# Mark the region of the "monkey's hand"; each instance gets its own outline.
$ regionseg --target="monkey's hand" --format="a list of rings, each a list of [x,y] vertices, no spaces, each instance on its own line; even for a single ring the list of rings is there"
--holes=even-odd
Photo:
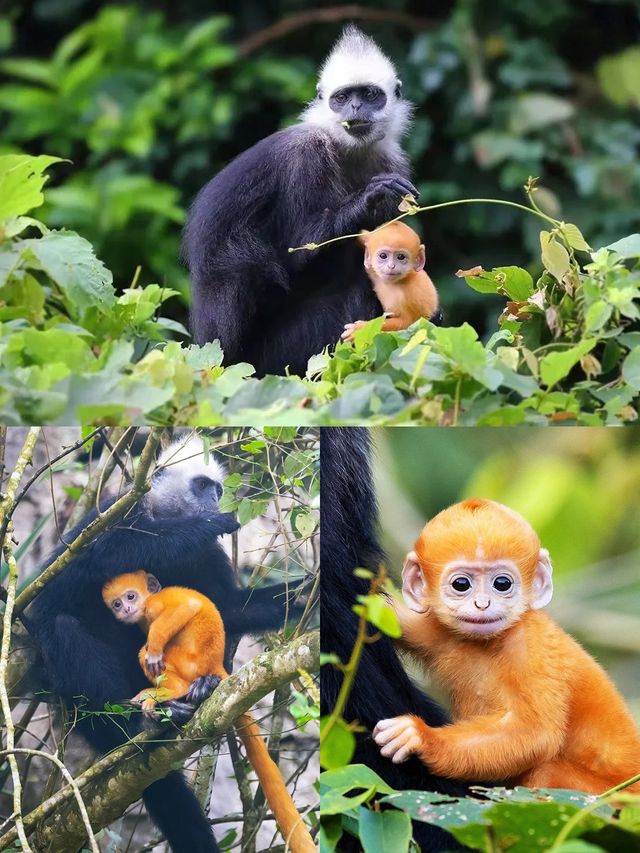
[[[149,676],[154,677],[160,676],[164,672],[165,668],[164,658],[162,652],[158,654],[152,654],[147,649],[144,660],[144,666],[145,670]]]
[[[363,327],[368,321],[359,320],[351,323],[347,323],[344,327],[344,331],[341,335],[341,339],[345,341],[352,341],[354,334],[356,330]]]
[[[398,215],[399,211],[399,205],[405,195],[409,194],[416,198],[420,194],[413,184],[404,176],[394,173],[375,175],[370,181],[364,192],[364,200],[369,212],[373,214],[377,225]]]
[[[406,761],[412,754],[421,753],[428,734],[428,726],[418,717],[411,715],[404,715],[398,717],[382,720],[378,722],[373,731],[373,739],[380,748],[381,755],[389,759],[396,764]]]

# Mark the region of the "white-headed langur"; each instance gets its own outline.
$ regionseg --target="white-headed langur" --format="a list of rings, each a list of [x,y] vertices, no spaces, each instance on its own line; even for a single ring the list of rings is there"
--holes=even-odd
[[[360,247],[355,240],[340,241],[317,250],[289,253],[288,248],[374,228],[398,214],[398,206],[405,194],[418,195],[409,178],[409,164],[399,142],[408,125],[411,106],[402,96],[397,70],[372,39],[353,26],[348,25],[321,69],[316,97],[306,108],[299,123],[270,135],[234,159],[203,188],[192,205],[184,237],[184,251],[192,279],[192,330],[197,344],[219,339],[227,364],[245,360],[254,365],[258,374],[290,372],[304,374],[309,357],[339,340],[345,324],[378,316],[383,312],[363,270]]]

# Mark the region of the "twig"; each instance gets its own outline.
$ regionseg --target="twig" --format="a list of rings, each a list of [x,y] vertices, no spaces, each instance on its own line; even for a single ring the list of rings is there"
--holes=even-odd
[[[12,754],[18,753],[27,755],[31,757],[42,757],[54,763],[69,785],[76,800],[81,817],[85,827],[92,853],[100,853],[91,825],[85,804],[77,784],[63,763],[55,755],[38,750],[26,748],[14,748],[0,751],[0,756],[7,755],[10,759]],[[23,850],[31,850],[25,838]]]
[[[396,24],[404,26],[413,31],[436,27],[436,20],[415,16],[401,11],[374,9],[355,4],[308,10],[284,18],[259,31],[248,36],[238,43],[237,52],[241,57],[245,57],[272,42],[284,37],[290,33],[317,23],[333,23],[348,19],[358,19]]]
[[[0,703],[7,731],[6,737],[7,753],[13,784],[13,810],[15,815],[16,831],[23,850],[30,853],[31,849],[27,840],[22,814],[22,787],[17,763],[14,752],[15,744],[15,730],[11,714],[11,707],[6,685],[7,670],[11,640],[11,622],[16,599],[16,590],[18,579],[18,570],[11,543],[12,522],[11,515],[15,506],[17,490],[27,465],[30,464],[40,431],[40,427],[34,427],[29,430],[13,472],[10,477],[5,495],[0,505],[0,517],[5,533],[2,542],[2,552],[8,567],[7,597],[3,619],[3,631],[0,652]]]

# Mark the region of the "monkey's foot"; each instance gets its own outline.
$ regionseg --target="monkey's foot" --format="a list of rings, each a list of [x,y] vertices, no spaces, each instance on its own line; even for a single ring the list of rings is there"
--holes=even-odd
[[[196,679],[190,686],[186,697],[186,701],[196,706],[200,705],[210,696],[220,683],[222,679],[218,676],[214,675],[207,675]]]
[[[421,729],[427,727],[422,721],[410,715],[405,715],[379,721],[373,731],[373,739],[380,748],[381,755],[390,758],[392,762],[397,764],[405,761],[413,754],[420,752],[424,739],[424,735]]]
[[[368,321],[358,320],[351,323],[347,323],[344,327],[344,331],[341,336],[341,340],[349,341],[353,340],[353,336],[356,330],[363,327]]]

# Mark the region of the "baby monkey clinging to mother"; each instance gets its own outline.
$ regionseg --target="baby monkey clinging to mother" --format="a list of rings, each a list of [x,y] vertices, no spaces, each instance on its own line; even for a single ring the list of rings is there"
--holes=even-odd
[[[422,317],[429,319],[436,324],[442,321],[437,290],[425,269],[425,248],[416,232],[404,223],[399,221],[390,223],[372,232],[363,231],[358,239],[365,246],[364,267],[372,283],[375,294],[383,309],[385,318],[382,331],[396,331],[405,329]],[[366,321],[358,320],[345,325],[342,339],[351,340],[355,331],[364,325]]]
[[[601,667],[581,646],[540,610],[552,599],[551,562],[533,529],[519,514],[493,501],[473,499],[449,507],[427,523],[402,569],[405,606],[397,605],[402,631],[401,645],[441,681],[451,696],[454,723],[435,729],[411,714],[379,721],[372,734],[383,755],[398,763],[415,754],[436,773],[452,778],[492,780],[531,787],[568,788],[599,795],[640,773],[640,733],[621,695]],[[629,790],[640,790],[638,782]]]

